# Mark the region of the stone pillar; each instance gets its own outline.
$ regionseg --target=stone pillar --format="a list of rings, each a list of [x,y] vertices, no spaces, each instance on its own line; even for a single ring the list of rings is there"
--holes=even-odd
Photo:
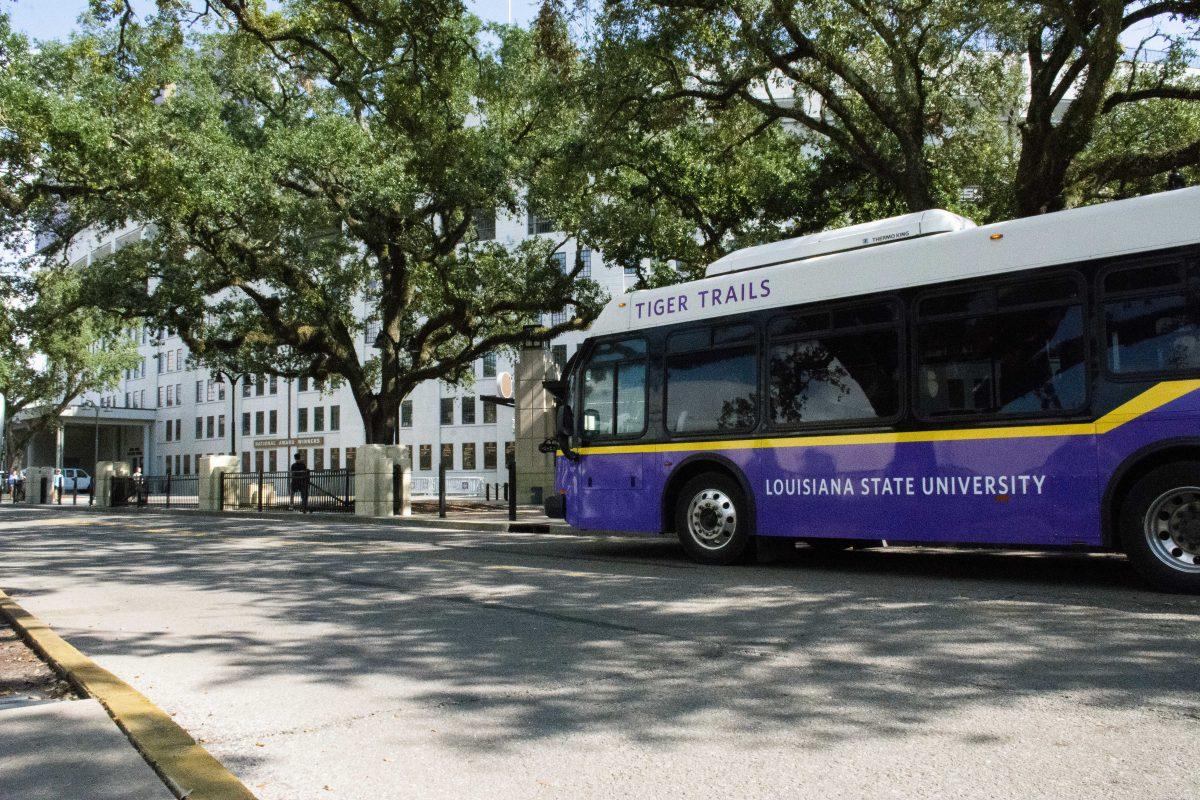
[[[515,442],[517,502],[541,505],[545,498],[555,491],[554,455],[539,452],[538,447],[544,440],[554,435],[554,398],[543,388],[542,380],[558,378],[558,371],[550,351],[541,347],[521,350],[516,372],[515,403]]]
[[[220,504],[220,483],[225,480],[225,474],[237,470],[237,457],[228,455],[200,456],[198,468],[198,508],[203,511],[221,511]],[[236,504],[236,499],[227,495],[227,505]],[[229,493],[234,490],[231,481],[226,488]]]
[[[400,488],[401,516],[411,516],[411,464],[405,447],[398,445],[387,445],[371,444],[357,447],[355,457],[355,491],[354,512],[356,516],[379,517],[389,517],[394,515],[393,471],[395,465],[400,465],[402,469]]]
[[[132,474],[129,463],[121,461],[99,461],[96,466],[94,503],[96,507],[111,507],[113,478],[118,477],[127,477]]]
[[[54,469],[50,467],[29,467],[26,471],[25,485],[26,497],[26,503],[34,505],[53,502],[53,477]],[[42,489],[42,477],[45,477],[45,493],[43,497]]]

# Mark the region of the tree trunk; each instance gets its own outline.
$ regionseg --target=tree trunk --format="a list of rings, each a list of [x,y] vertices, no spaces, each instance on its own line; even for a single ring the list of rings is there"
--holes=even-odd
[[[367,391],[362,397],[356,397],[356,402],[364,428],[365,444],[392,444],[396,441],[395,434],[396,417],[390,403],[384,402],[382,395]]]

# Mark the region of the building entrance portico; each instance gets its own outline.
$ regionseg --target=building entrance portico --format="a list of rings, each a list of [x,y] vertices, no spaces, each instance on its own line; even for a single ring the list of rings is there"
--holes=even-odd
[[[149,463],[154,444],[153,429],[156,413],[154,409],[126,408],[80,405],[70,407],[63,411],[55,422],[30,440],[20,461],[22,467],[45,466],[64,468],[81,468],[94,476],[97,461],[125,461],[135,468]],[[18,415],[13,421],[14,430],[29,424],[29,418]]]

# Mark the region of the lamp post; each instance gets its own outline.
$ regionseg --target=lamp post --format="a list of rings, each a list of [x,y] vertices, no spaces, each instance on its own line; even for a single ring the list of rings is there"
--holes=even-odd
[[[89,407],[94,409],[94,459],[91,479],[93,488],[89,495],[89,505],[93,505],[95,493],[94,483],[97,479],[97,469],[99,458],[99,441],[98,424],[100,412],[100,407],[90,399],[86,399],[81,403],[81,407]]]
[[[209,370],[215,376],[215,382],[219,385],[228,380],[230,384],[231,398],[230,441],[230,456],[237,456],[236,445],[237,419],[236,406],[237,386],[240,381],[244,383],[251,377],[249,373],[235,373],[221,369]]]

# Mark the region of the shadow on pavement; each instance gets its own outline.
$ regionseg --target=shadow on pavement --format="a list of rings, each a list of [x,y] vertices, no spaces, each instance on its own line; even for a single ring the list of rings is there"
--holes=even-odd
[[[702,714],[720,714],[724,724],[757,736],[804,727],[814,748],[867,735],[908,735],[973,704],[1039,694],[1071,695],[1075,702],[1102,708],[1156,707],[1196,715],[1200,690],[1181,676],[1200,659],[1200,599],[1146,592],[1120,556],[904,549],[835,553],[799,552],[793,563],[729,568],[702,567],[685,560],[673,540],[387,531],[346,522],[331,536],[321,524],[148,516],[66,520],[56,528],[21,529],[20,514],[0,514],[0,548],[15,574],[67,574],[76,580],[192,589],[224,603],[231,593],[250,595],[270,626],[183,637],[168,630],[105,634],[63,631],[88,654],[212,654],[225,660],[222,681],[302,674],[310,681],[338,684],[400,674],[421,688],[397,702],[415,702],[489,720],[453,742],[457,747],[503,749],[515,740],[616,728],[643,742],[689,739],[689,722]]]

